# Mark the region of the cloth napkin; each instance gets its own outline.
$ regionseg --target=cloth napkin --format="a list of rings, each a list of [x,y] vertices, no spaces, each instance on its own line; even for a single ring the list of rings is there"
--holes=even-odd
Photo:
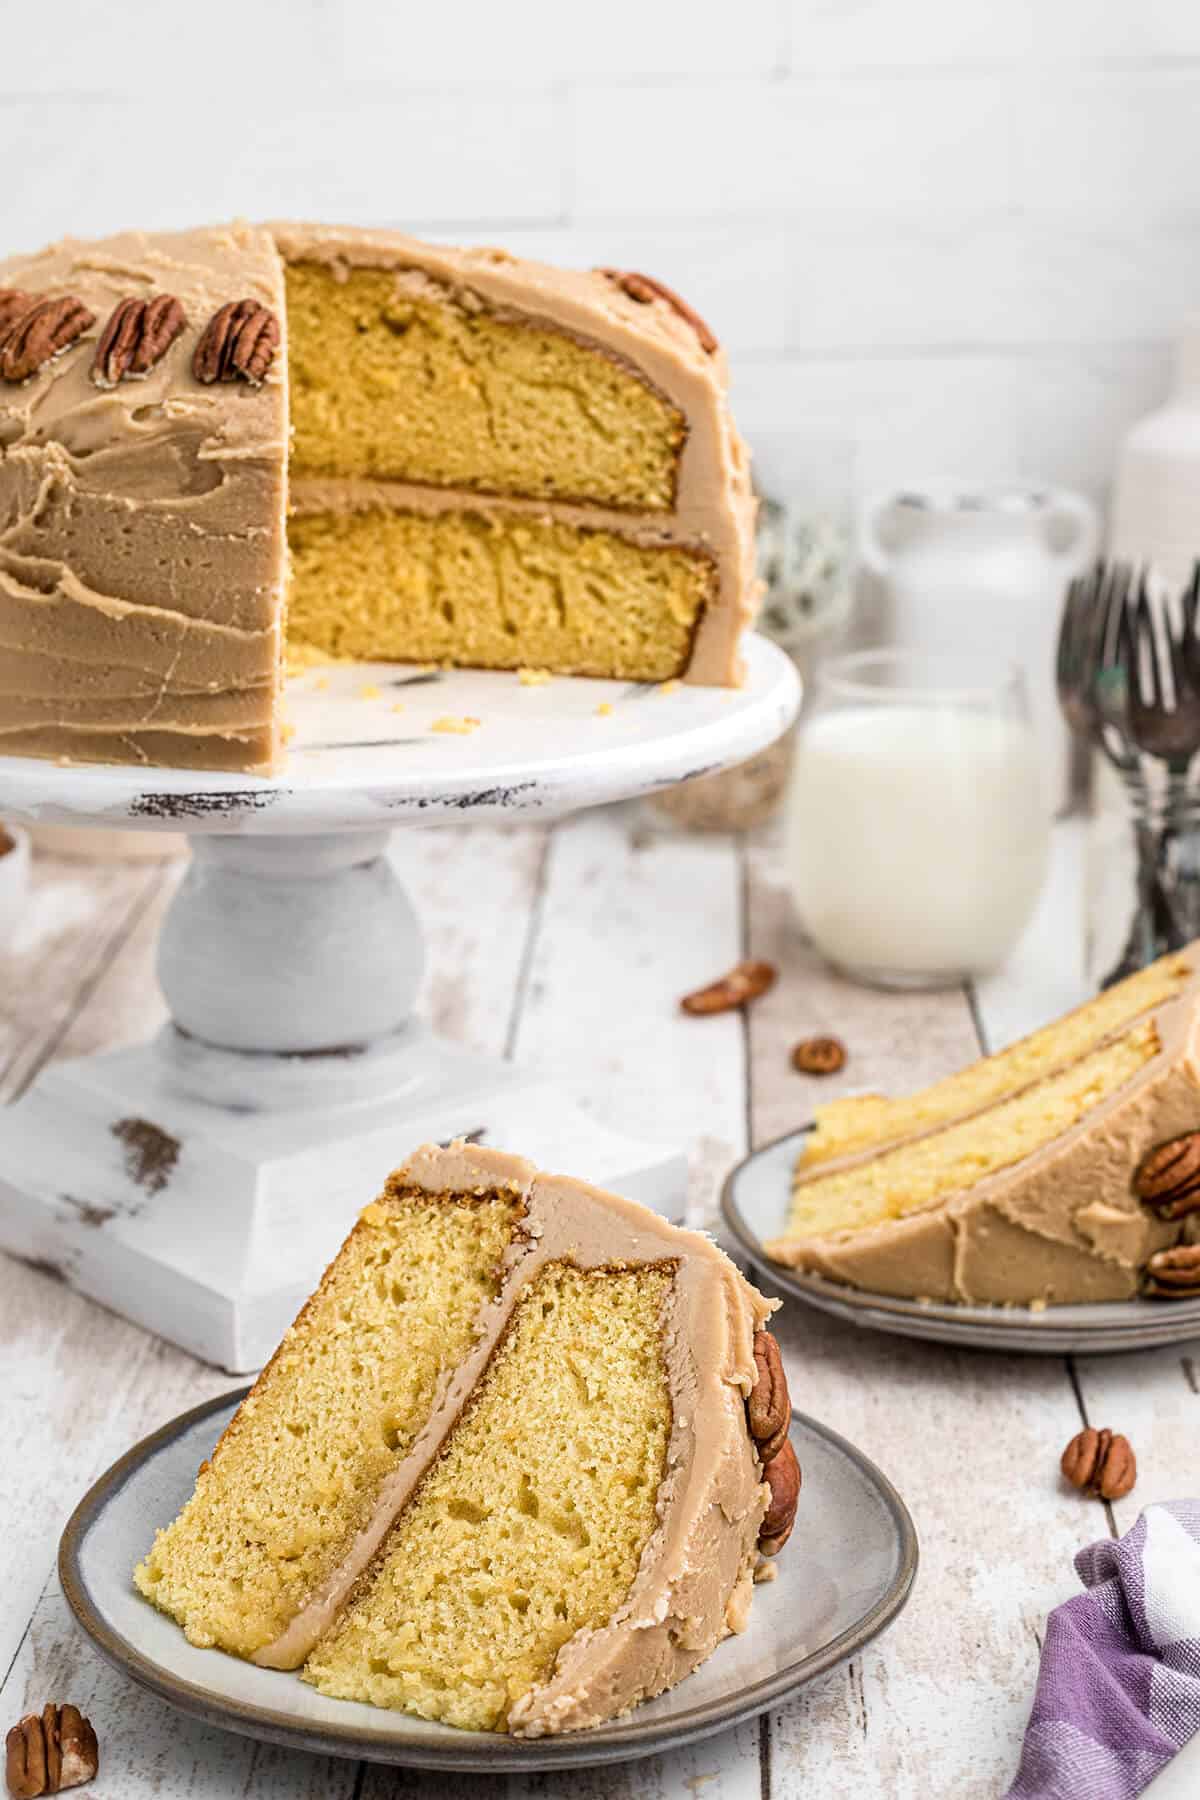
[[[1133,1800],[1200,1728],[1200,1500],[1149,1505],[1123,1539],[1099,1541],[1078,1552],[1074,1564],[1086,1590],[1050,1613],[1034,1702],[1017,1775],[1004,1800]]]

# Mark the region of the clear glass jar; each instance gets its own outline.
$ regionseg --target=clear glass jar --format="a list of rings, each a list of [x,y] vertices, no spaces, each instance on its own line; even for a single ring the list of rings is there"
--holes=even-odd
[[[1050,815],[1043,768],[1021,671],[969,652],[944,654],[877,650],[832,659],[816,672],[811,707],[799,726],[787,804],[786,861],[791,890],[804,923],[819,952],[843,973],[871,985],[914,988],[949,986],[998,966],[1011,951],[1033,911],[1047,867]]]

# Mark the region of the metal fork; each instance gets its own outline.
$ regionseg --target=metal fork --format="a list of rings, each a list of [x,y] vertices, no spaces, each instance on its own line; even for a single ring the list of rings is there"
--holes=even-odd
[[[1196,646],[1197,611],[1200,606],[1200,566],[1180,604],[1178,622],[1172,616],[1165,599],[1157,606],[1152,603],[1145,572],[1139,583],[1137,597],[1125,618],[1126,658],[1130,681],[1129,729],[1135,748],[1164,764],[1166,777],[1156,855],[1157,882],[1172,915],[1171,949],[1200,934],[1200,858],[1197,845],[1198,809],[1189,787],[1190,769],[1200,745],[1200,658]]]
[[[1123,564],[1099,565],[1089,574],[1076,579],[1069,588],[1059,638],[1056,674],[1059,702],[1071,728],[1097,746],[1121,776],[1129,796],[1136,860],[1136,903],[1125,947],[1119,960],[1104,980],[1105,987],[1142,967],[1170,948],[1176,927],[1161,883],[1159,838],[1150,816],[1150,797],[1131,720],[1134,633],[1129,613],[1133,571]],[[1147,725],[1145,704],[1138,724]]]

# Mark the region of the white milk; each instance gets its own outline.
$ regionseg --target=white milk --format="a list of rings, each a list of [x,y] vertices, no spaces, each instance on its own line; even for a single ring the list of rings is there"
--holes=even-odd
[[[787,869],[804,924],[823,955],[849,971],[916,979],[986,970],[1003,960],[1027,922],[1044,876],[1049,831],[1035,737],[1025,720],[956,705],[858,705],[815,715],[800,731],[789,794]]]

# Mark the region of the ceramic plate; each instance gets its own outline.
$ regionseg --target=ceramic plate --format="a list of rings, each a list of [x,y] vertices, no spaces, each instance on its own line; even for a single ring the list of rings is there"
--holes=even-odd
[[[1200,1336],[1200,1299],[1160,1303],[1138,1300],[1048,1308],[1040,1313],[1025,1307],[969,1306],[899,1299],[856,1290],[778,1265],[765,1254],[764,1241],[777,1235],[785,1222],[792,1170],[808,1128],[787,1135],[751,1154],[727,1178],[722,1195],[722,1213],[744,1253],[763,1275],[767,1291],[787,1294],[853,1324],[902,1335],[972,1347],[1032,1353],[1115,1352],[1166,1345]]]
[[[476,1771],[539,1770],[611,1762],[668,1750],[749,1718],[857,1653],[896,1617],[908,1597],[917,1567],[917,1543],[910,1515],[891,1485],[861,1453],[827,1428],[798,1414],[793,1420],[792,1437],[804,1475],[799,1521],[791,1542],[777,1562],[778,1579],[757,1589],[748,1631],[725,1641],[702,1667],[677,1688],[611,1724],[563,1737],[527,1741],[457,1729],[322,1696],[293,1674],[264,1670],[220,1653],[193,1648],[176,1625],[137,1595],[129,1573],[150,1545],[156,1528],[172,1520],[192,1490],[196,1473],[245,1392],[244,1388],[183,1414],[129,1451],[91,1489],[69,1521],[60,1546],[60,1573],[65,1594],[82,1627],[105,1657],[136,1682],[186,1712],[218,1726],[311,1751],[405,1765]]]

